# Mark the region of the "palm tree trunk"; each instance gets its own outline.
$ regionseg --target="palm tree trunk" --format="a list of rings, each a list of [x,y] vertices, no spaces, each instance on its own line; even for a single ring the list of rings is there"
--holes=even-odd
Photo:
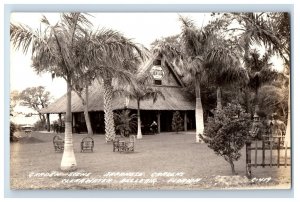
[[[246,112],[251,114],[252,116],[252,113],[250,101],[250,95],[249,97],[250,92],[248,88],[249,87],[246,87],[244,92],[245,94],[245,100],[246,104],[245,102],[246,106]]]
[[[112,106],[112,97],[113,93],[112,82],[112,78],[108,76],[106,76],[103,80],[104,98],[104,112],[105,128],[106,142],[114,140],[115,136],[115,129],[113,113]]]
[[[137,114],[138,126],[137,135],[137,139],[142,139],[141,125],[140,110],[140,102],[141,101],[137,100]]]
[[[256,88],[255,91],[255,96],[254,101],[255,105],[254,114],[257,114],[258,110],[259,112],[258,98],[258,88]]]
[[[232,160],[233,159],[229,159],[229,163],[231,167],[232,175],[236,175],[238,173],[236,173],[234,164]]]
[[[288,147],[290,147],[290,141],[291,137],[290,130],[290,84],[289,87],[289,91],[288,106],[288,115],[287,124],[285,136],[285,141]],[[289,81],[290,83],[290,79],[289,77]]]
[[[88,135],[91,136],[93,135],[93,131],[91,125],[91,123],[88,110],[88,87],[86,84],[86,98],[84,104],[84,113],[86,125],[87,127]]]
[[[196,142],[200,142],[200,138],[199,134],[201,134],[203,137],[204,127],[203,109],[202,104],[201,97],[200,80],[200,75],[197,73],[195,76],[195,82],[196,106],[195,119],[196,117]],[[203,142],[202,140],[201,142]]]
[[[221,88],[219,85],[217,88],[217,110],[221,110],[222,109],[222,105],[221,100],[222,100],[221,97]]]
[[[72,92],[71,86],[71,82],[70,78],[67,78],[67,105],[65,121],[65,137],[64,150],[61,162],[61,170],[66,171],[71,171],[76,170],[77,166],[73,148],[72,129],[71,120],[72,122],[71,109],[71,90]]]

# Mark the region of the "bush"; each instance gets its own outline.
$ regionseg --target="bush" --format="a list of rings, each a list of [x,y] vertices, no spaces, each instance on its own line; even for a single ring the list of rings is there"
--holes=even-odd
[[[15,138],[14,134],[17,129],[17,126],[12,122],[10,122],[10,140],[11,142],[16,141],[16,136]]]
[[[135,132],[135,130],[137,126],[137,120],[136,122],[137,117],[136,114],[130,114],[130,111],[128,110],[122,110],[122,111],[115,113],[114,114],[114,119],[116,127],[116,132],[124,136],[129,136],[129,133]]]
[[[208,146],[210,148],[218,155],[223,156],[226,161],[231,165],[232,174],[236,174],[233,162],[238,160],[241,155],[240,151],[244,146],[248,136],[251,123],[250,114],[246,113],[244,109],[239,104],[234,102],[235,103],[229,103],[227,106],[220,110],[214,110],[214,117],[208,118],[208,122],[205,128],[204,136],[200,136]]]
[[[182,131],[183,129],[183,119],[182,119],[179,111],[177,111],[173,113],[172,124],[172,130],[177,132],[178,134],[178,131]]]

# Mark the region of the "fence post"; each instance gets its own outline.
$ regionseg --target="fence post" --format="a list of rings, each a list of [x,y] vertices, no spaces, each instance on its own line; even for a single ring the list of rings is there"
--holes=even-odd
[[[262,143],[262,166],[264,169],[265,165],[265,141],[263,138]]]
[[[278,156],[277,163],[278,169],[280,166],[280,147],[281,141],[281,137],[278,137],[278,144],[277,142],[278,146],[277,149],[278,149],[277,153],[278,151],[277,156]]]
[[[249,179],[252,177],[251,168],[251,141],[246,141],[246,174]]]

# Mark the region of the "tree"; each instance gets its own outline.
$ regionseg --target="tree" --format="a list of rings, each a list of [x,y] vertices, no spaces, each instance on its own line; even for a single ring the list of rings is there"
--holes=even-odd
[[[215,43],[212,47],[208,49],[204,59],[204,65],[203,65],[209,80],[217,86],[217,108],[220,109],[222,108],[221,90],[222,86],[244,81],[245,83],[248,79],[248,77],[245,70],[242,67],[240,63],[240,58],[234,49],[230,48],[230,42],[224,40],[216,39],[217,43]]]
[[[42,108],[46,108],[49,104],[51,99],[50,92],[45,90],[45,87],[41,86],[37,86],[39,87],[31,87],[27,88],[21,92],[19,93],[18,97],[21,102],[20,101],[20,105],[26,106],[36,111],[38,114],[41,122],[45,124],[46,120],[45,115],[39,112]]]
[[[153,103],[155,103],[159,97],[165,99],[165,98],[162,92],[157,89],[153,87],[150,87],[149,84],[151,76],[147,74],[142,74],[138,75],[135,81],[131,83],[131,85],[126,88],[121,89],[117,89],[114,94],[119,94],[119,95],[127,97],[128,99],[132,99],[136,100],[137,104],[137,118],[138,122],[137,135],[137,139],[142,139],[141,124],[140,109],[140,105],[141,101],[151,99],[153,100]]]
[[[19,100],[19,92],[15,90],[11,92],[10,93],[10,116],[14,116],[14,109],[17,104]]]
[[[88,91],[90,84],[91,86],[91,81],[93,81],[95,77],[92,71],[90,71],[87,69],[85,73],[84,71],[84,75],[79,75],[79,78],[76,79],[74,83],[76,83],[77,84],[73,85],[73,89],[76,93],[80,99],[82,103],[84,109],[84,113],[85,121],[87,129],[88,135],[91,136],[93,135],[93,131],[92,128],[89,114],[88,109],[88,98],[89,94]]]
[[[25,54],[31,46],[32,51],[32,66],[37,73],[41,73],[46,72],[51,73],[53,78],[57,76],[65,79],[67,83],[67,105],[65,121],[65,143],[63,156],[61,162],[61,169],[67,171],[75,170],[77,166],[73,148],[71,117],[71,102],[72,80],[75,74],[80,74],[80,64],[77,56],[78,50],[76,45],[86,33],[86,28],[92,25],[83,14],[77,13],[63,13],[61,16],[61,20],[56,25],[51,26],[48,20],[44,15],[41,20],[45,29],[40,28],[40,30],[34,31],[29,27],[25,25],[20,25],[10,24],[10,30],[11,42],[16,49],[21,48]]]
[[[130,40],[126,38],[118,32],[111,30],[102,29],[95,32],[91,34],[86,42],[86,49],[82,51],[84,51],[88,57],[85,60],[89,65],[94,68],[99,84],[103,86],[104,94],[104,109],[105,117],[104,115],[105,124],[106,142],[114,140],[115,136],[115,128],[114,124],[112,104],[113,88],[113,81],[121,83],[124,85],[124,83],[131,83],[133,77],[131,72],[136,68],[131,64],[133,58],[133,62],[138,59],[143,60],[147,58],[147,54],[145,48],[134,43]],[[89,62],[94,61],[93,65]],[[94,57],[98,58],[96,62]]]
[[[203,109],[201,99],[201,93],[200,84],[202,79],[206,76],[203,67],[203,58],[204,52],[209,42],[209,36],[210,32],[204,29],[198,30],[190,20],[180,17],[181,22],[182,24],[181,41],[183,45],[185,54],[187,58],[186,60],[187,65],[187,69],[191,76],[195,86],[196,104],[195,116],[196,118],[196,142],[200,142],[200,136],[203,135],[204,127]]]
[[[133,132],[136,128],[137,125],[136,120],[136,114],[131,114],[129,110],[123,110],[120,112],[114,113],[114,117],[116,125],[116,131],[119,131],[122,136],[129,136],[129,133]]]
[[[182,119],[179,111],[177,111],[173,113],[172,124],[172,129],[178,133],[178,131],[182,131],[183,129],[183,119]]]
[[[237,161],[241,156],[240,150],[244,147],[247,137],[249,133],[250,125],[250,114],[245,113],[245,111],[240,105],[235,102],[229,103],[222,109],[218,109],[214,111],[214,117],[210,117],[208,120],[207,126],[205,127],[204,136],[200,136],[203,138],[204,142],[208,144],[208,147],[212,149],[216,154],[221,156],[230,164],[231,168],[232,174],[236,174],[234,165],[234,161]]]
[[[275,113],[279,116],[285,120],[287,120],[288,104],[288,88],[286,87],[278,87],[274,85],[264,85],[259,89],[257,98],[257,102],[259,105],[261,110],[265,112],[266,114],[270,115],[274,113]]]
[[[223,37],[217,37],[220,33],[216,31],[219,30],[222,25],[221,21],[214,21],[204,27],[201,27],[201,29],[196,28],[191,20],[185,19],[181,17],[179,18],[182,23],[181,41],[183,45],[183,50],[185,57],[185,66],[186,66],[192,81],[195,85],[196,105],[196,142],[200,142],[200,136],[203,136],[204,126],[203,108],[202,104],[201,95],[201,83],[208,82],[209,78],[213,75],[214,81],[219,81],[223,80],[218,78],[219,72],[224,73],[224,72],[229,73],[228,68],[233,69],[238,65],[238,61],[230,49],[224,48],[220,50],[218,45],[219,41]],[[216,68],[223,68],[223,72],[221,70]],[[216,71],[212,71],[212,66]],[[230,81],[231,76],[228,76],[228,77]],[[220,92],[218,96],[220,99]],[[233,67],[229,66],[233,64]]]

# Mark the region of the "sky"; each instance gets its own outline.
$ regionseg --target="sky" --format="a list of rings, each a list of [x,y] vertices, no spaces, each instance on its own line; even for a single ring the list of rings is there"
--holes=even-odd
[[[180,34],[181,30],[181,26],[179,20],[179,15],[186,16],[193,20],[196,26],[200,27],[203,25],[207,24],[210,19],[210,13],[125,13],[88,13],[92,15],[87,18],[92,22],[95,29],[108,28],[113,29],[120,32],[130,39],[137,43],[141,44],[150,49],[150,44],[157,39],[158,39],[172,35]],[[47,73],[39,75],[36,74],[31,66],[31,50],[29,49],[27,55],[20,50],[15,50],[11,45],[10,52],[10,91],[14,90],[21,91],[28,87],[40,86],[41,85],[46,87],[46,90],[50,92],[53,97],[53,100],[57,99],[66,93],[66,82],[61,78],[56,78],[52,79],[51,75]],[[38,29],[40,26],[40,20],[43,14],[47,17],[51,24],[55,24],[59,19],[59,13],[12,13],[10,21],[13,23],[18,23],[27,25],[33,29]],[[13,120],[18,123],[28,122],[33,123],[37,120],[37,117],[25,118],[21,116],[17,116]],[[21,111],[25,113],[33,112],[33,111],[25,107],[18,106],[15,111]]]

